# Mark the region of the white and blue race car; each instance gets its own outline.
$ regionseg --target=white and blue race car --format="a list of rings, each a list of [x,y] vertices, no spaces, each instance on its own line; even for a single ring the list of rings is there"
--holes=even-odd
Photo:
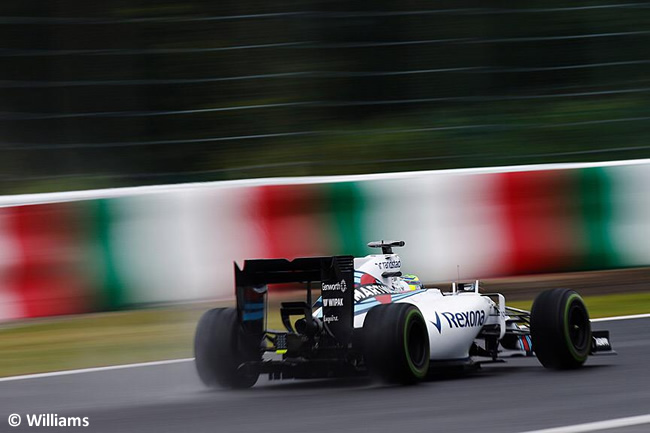
[[[199,321],[195,337],[195,361],[199,376],[206,385],[233,388],[253,387],[260,374],[268,374],[270,379],[340,377],[371,374],[391,382],[409,384],[424,380],[432,373],[446,366],[474,366],[512,356],[536,356],[544,367],[555,369],[579,368],[589,355],[613,353],[607,331],[592,331],[587,310],[580,296],[570,289],[554,289],[541,292],[535,300],[530,312],[505,306],[505,297],[498,293],[482,293],[479,281],[468,283],[453,283],[450,292],[424,287],[415,275],[402,275],[400,257],[392,249],[404,246],[404,241],[369,242],[368,247],[381,249],[381,253],[359,258],[340,256],[298,258],[291,261],[283,259],[246,260],[242,270],[235,263],[236,308],[218,308],[207,311]],[[300,282],[305,284],[306,300],[302,302],[283,302],[279,311],[285,330],[267,330],[267,284]],[[312,288],[320,289],[320,297],[312,304]]]

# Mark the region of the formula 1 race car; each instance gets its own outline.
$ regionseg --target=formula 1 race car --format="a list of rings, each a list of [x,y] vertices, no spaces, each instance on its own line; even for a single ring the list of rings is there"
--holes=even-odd
[[[381,253],[359,258],[340,256],[297,258],[292,261],[281,259],[246,260],[241,270],[235,262],[236,308],[218,308],[207,311],[199,321],[194,342],[196,367],[203,384],[231,388],[246,388],[254,385],[260,374],[268,374],[270,379],[341,377],[371,374],[391,382],[410,384],[420,381],[442,366],[479,365],[486,362],[500,362],[508,356],[535,356],[545,368],[568,369],[580,367],[589,355],[613,353],[608,331],[592,331],[587,310],[581,298],[576,292],[566,289],[547,290],[537,296],[530,312],[505,306],[505,297],[498,293],[480,293],[480,281],[468,283],[453,282],[450,292],[424,287],[416,276],[402,274],[400,257],[391,249],[404,246],[404,241],[369,242],[368,247],[381,249]],[[280,315],[285,330],[267,330],[267,284],[300,282],[305,284],[306,302],[281,302]],[[312,285],[318,281],[321,296],[312,304]]]

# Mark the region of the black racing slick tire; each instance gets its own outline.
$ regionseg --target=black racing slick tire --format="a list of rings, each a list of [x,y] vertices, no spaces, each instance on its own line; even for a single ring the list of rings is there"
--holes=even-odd
[[[365,318],[363,328],[363,336],[364,358],[370,373],[375,376],[392,383],[413,384],[422,380],[427,376],[430,358],[429,341],[426,324],[421,312],[416,306],[405,303],[397,303],[376,306],[369,311]]]
[[[560,369],[573,369],[582,366],[587,359],[590,351],[591,341],[591,328],[588,312],[582,299],[575,291],[567,289],[553,289],[542,292],[536,297],[531,310],[531,320],[530,327],[534,353],[545,368]]]
[[[221,387],[235,389],[250,388],[257,382],[259,374],[251,373],[238,368],[243,362],[261,360],[260,338],[244,334],[237,319],[237,311],[233,308],[217,308],[205,312],[199,321],[197,326],[194,343],[195,363],[199,377],[206,386],[213,387]]]

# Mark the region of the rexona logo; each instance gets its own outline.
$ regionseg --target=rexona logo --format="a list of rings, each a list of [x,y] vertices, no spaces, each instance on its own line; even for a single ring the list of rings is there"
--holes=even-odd
[[[480,327],[484,325],[486,316],[485,311],[477,310],[475,311],[471,311],[454,313],[450,312],[442,312],[441,314],[450,328]],[[430,320],[430,324],[431,322],[441,334],[442,330],[442,322],[439,314],[435,311],[435,320]]]
[[[342,281],[332,284],[322,284],[322,291],[339,291],[343,293],[347,290],[347,285],[344,279],[340,280]]]

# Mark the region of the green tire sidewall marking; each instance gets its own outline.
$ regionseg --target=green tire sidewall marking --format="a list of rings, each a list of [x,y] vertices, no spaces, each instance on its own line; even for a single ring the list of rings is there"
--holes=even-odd
[[[569,310],[573,301],[576,300],[584,304],[581,297],[577,294],[571,294],[567,300],[565,306],[563,327],[565,339],[568,348],[571,355],[576,361],[581,362],[585,361],[587,358],[587,354],[583,355],[579,354],[576,350],[571,340],[569,333],[568,318]],[[589,339],[589,336],[586,337]]]
[[[420,312],[416,309],[412,309],[407,313],[404,324],[404,351],[408,365],[412,373],[418,378],[422,378],[427,374],[427,369],[425,368],[421,370],[416,367],[410,357],[408,349],[408,336],[409,324],[414,316],[420,317],[423,321],[424,320]],[[425,331],[426,333],[426,326]]]

